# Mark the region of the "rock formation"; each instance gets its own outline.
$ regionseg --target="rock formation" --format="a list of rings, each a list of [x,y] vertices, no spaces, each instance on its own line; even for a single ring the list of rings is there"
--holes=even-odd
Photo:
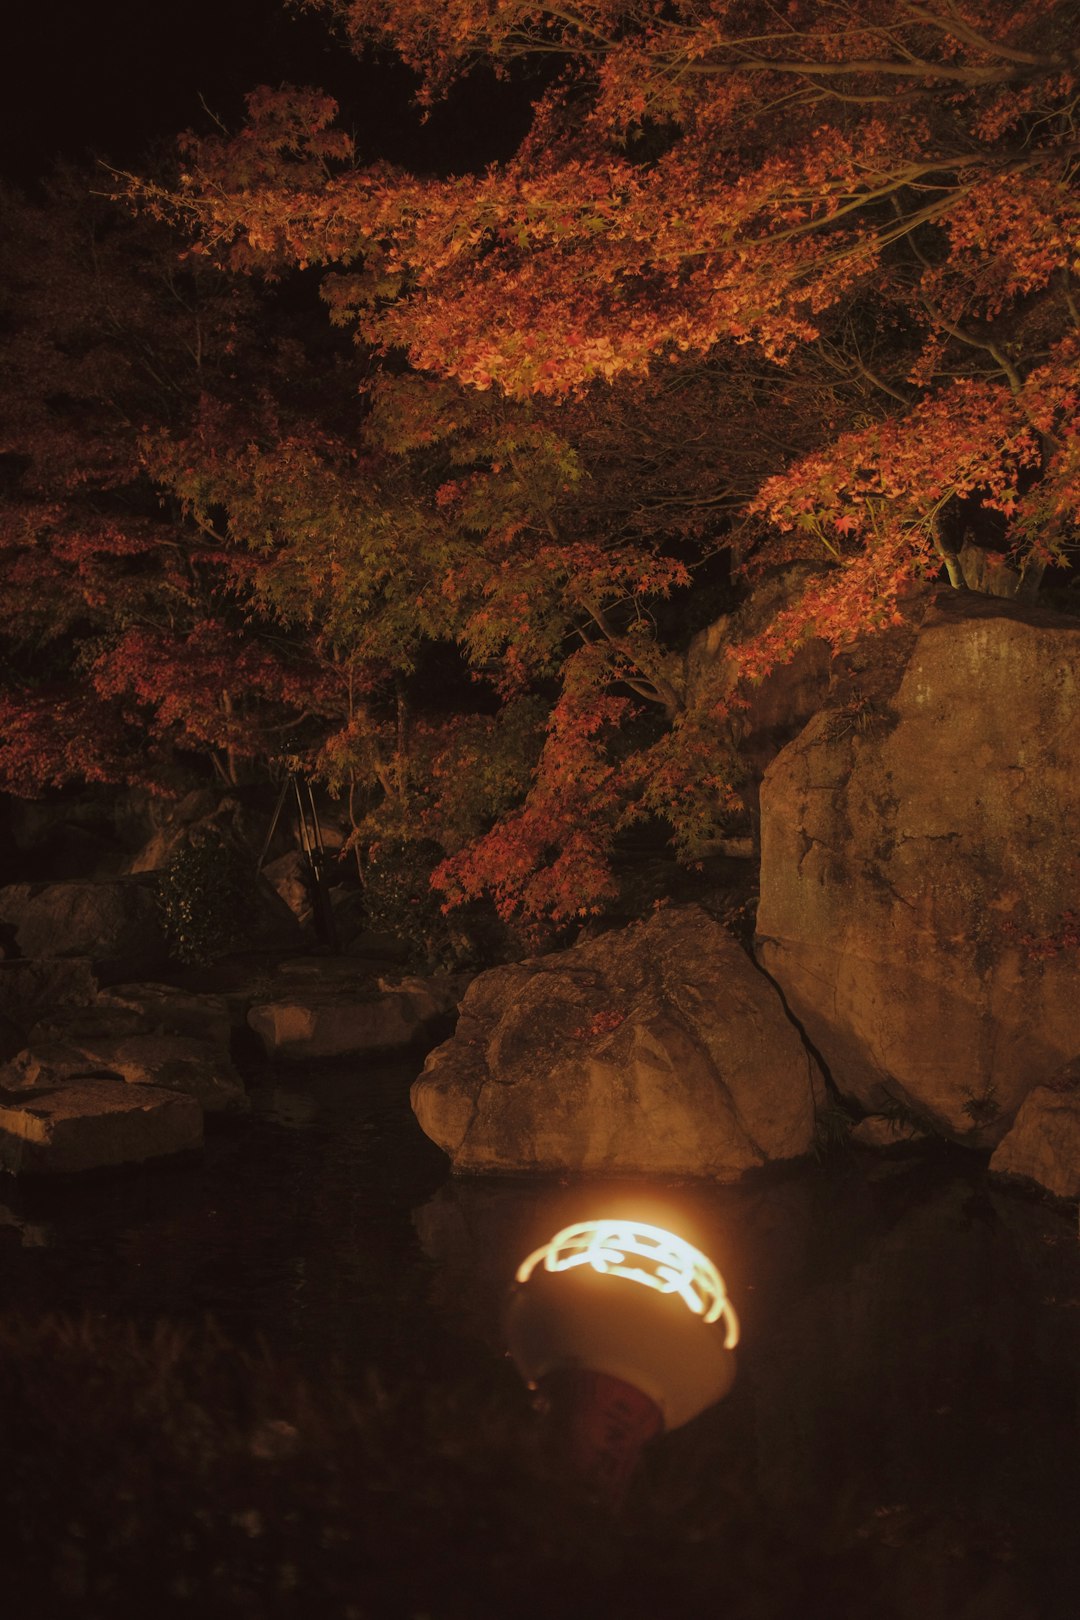
[[[62,1086],[39,1086],[16,1092],[0,1091],[0,1168],[20,1174],[70,1173],[136,1163],[202,1147],[203,1112],[194,1098],[148,1086],[130,1086],[117,1079],[87,1077],[69,1080]]]
[[[456,1034],[433,1052],[412,1091],[413,1107],[425,1132],[448,1152],[456,1169],[482,1171],[575,1171],[709,1176],[730,1181],[751,1167],[804,1154],[812,1145],[818,1072],[773,989],[727,931],[696,906],[660,909],[649,921],[601,935],[562,952],[485,972],[465,994]]]
[[[270,1058],[302,1061],[353,1054],[362,1055],[407,1049],[429,1038],[437,1038],[438,1025],[453,1017],[466,979],[453,976],[424,978],[408,976],[395,981],[380,978],[373,986],[355,963],[351,965],[354,983],[333,974],[284,985],[269,998],[254,1003],[247,1014],[247,1022]]]
[[[1004,1134],[1025,1097],[1080,1052],[1080,997],[1077,992],[1080,903],[1080,772],[1080,621],[978,596],[953,595],[932,604],[900,669],[898,683],[863,704],[823,710],[771,764],[762,787],[762,856],[758,954],[841,1091],[871,1111],[898,1102],[959,1139],[992,1146]]]
[[[152,884],[139,878],[124,877],[99,880],[75,880],[46,884],[15,884],[0,890],[0,922],[10,932],[21,958],[41,960],[81,957],[104,963],[114,977],[120,972],[134,973],[165,965],[167,947]]]
[[[991,1171],[1033,1182],[1062,1198],[1080,1199],[1080,1086],[1073,1084],[1067,1088],[1055,1085],[1036,1086],[1023,1101],[1012,1128],[993,1154],[990,1165]]]

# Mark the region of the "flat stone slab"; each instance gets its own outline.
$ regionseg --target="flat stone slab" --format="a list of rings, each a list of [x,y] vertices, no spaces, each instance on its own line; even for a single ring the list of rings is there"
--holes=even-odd
[[[246,1113],[250,1107],[244,1083],[227,1053],[207,1042],[179,1035],[148,1034],[119,1039],[79,1043],[87,1068],[118,1074],[126,1083],[183,1093],[193,1097],[206,1113]]]
[[[231,1033],[231,1023],[228,1005],[225,996],[214,994],[194,994],[166,983],[115,984],[98,996],[97,1006],[131,1014],[141,1021],[141,1032],[189,1037],[228,1049]]]
[[[378,988],[352,992],[339,984],[293,988],[274,999],[251,1006],[247,1021],[269,1056],[296,1061],[307,1059],[395,1051],[415,1045],[439,1019],[451,1016],[464,989],[464,980],[408,978],[395,985],[380,981]]]
[[[192,1097],[148,1086],[131,1086],[117,1080],[81,1077],[54,1087],[38,1087],[21,1093],[0,1092],[0,1168],[14,1173],[57,1174],[133,1164],[202,1147],[203,1112]]]
[[[92,1008],[80,1019],[57,1026],[63,1033],[51,1036],[45,1028],[0,1069],[0,1090],[19,1092],[28,1089],[63,1085],[74,1079],[111,1076],[129,1083],[192,1095],[206,1113],[246,1113],[250,1106],[244,1083],[225,1049],[212,1043],[186,1036],[126,1031],[123,1026],[111,1033],[101,1008]]]

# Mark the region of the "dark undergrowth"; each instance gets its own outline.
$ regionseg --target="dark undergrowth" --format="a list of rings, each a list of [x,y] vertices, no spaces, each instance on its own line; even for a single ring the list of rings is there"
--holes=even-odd
[[[793,1617],[1027,1620],[1014,1587],[1000,1588],[992,1569],[977,1580],[941,1546],[922,1546],[915,1569],[892,1542],[864,1536],[827,1549],[799,1544],[797,1529],[755,1505],[750,1458],[718,1478],[715,1443],[701,1447],[691,1426],[655,1446],[619,1519],[610,1517],[545,1472],[530,1404],[508,1365],[479,1383],[386,1386],[374,1379],[357,1394],[329,1380],[312,1389],[270,1358],[240,1351],[209,1325],[195,1333],[164,1324],[151,1333],[103,1320],[0,1318],[0,1554],[5,1614],[25,1620],[239,1616],[262,1620],[303,1615],[311,1620],[517,1620],[535,1616],[656,1617],[722,1614],[748,1620]]]

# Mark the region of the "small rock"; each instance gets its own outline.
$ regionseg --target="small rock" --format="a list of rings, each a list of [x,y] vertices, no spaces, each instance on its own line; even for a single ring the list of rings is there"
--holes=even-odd
[[[6,1205],[0,1203],[0,1227],[6,1227],[18,1232],[21,1248],[45,1248],[51,1245],[53,1228],[47,1224],[29,1222]]]
[[[997,1147],[990,1161],[990,1171],[1031,1180],[1060,1198],[1080,1199],[1080,1091],[1046,1085],[1034,1088],[1021,1105],[1012,1128]]]
[[[296,1453],[299,1443],[299,1432],[295,1426],[282,1419],[270,1419],[259,1422],[253,1432],[250,1442],[250,1453],[259,1460],[278,1460],[290,1457]]]
[[[313,908],[309,875],[309,863],[302,851],[294,850],[267,864],[262,868],[262,874],[275,892],[301,924],[306,924],[312,920]]]
[[[869,1115],[852,1128],[849,1139],[855,1144],[869,1148],[882,1149],[925,1140],[928,1133],[911,1123],[882,1115]]]

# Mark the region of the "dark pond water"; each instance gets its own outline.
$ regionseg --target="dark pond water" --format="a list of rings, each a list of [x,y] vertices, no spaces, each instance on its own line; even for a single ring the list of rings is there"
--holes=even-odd
[[[255,1118],[211,1128],[201,1161],[159,1165],[113,1177],[88,1177],[24,1191],[0,1178],[0,1223],[0,1274],[6,1299],[33,1310],[99,1311],[150,1323],[158,1318],[197,1323],[209,1315],[242,1344],[258,1338],[316,1374],[330,1360],[355,1373],[370,1364],[397,1366],[405,1359],[431,1357],[433,1324],[427,1298],[434,1269],[421,1250],[410,1215],[446,1178],[446,1159],[416,1128],[406,1102],[415,1066],[325,1066],[317,1075],[289,1076],[254,1091]]]
[[[693,1513],[696,1499],[725,1493],[745,1519],[784,1526],[785,1547],[849,1559],[872,1549],[879,1593],[865,1613],[907,1620],[1078,1620],[1080,1609],[1080,1252],[1075,1214],[988,1184],[981,1163],[945,1149],[895,1160],[853,1156],[728,1188],[456,1181],[413,1122],[406,1096],[414,1065],[361,1069],[342,1064],[260,1085],[254,1119],[211,1135],[202,1161],[43,1189],[0,1184],[0,1288],[4,1305],[32,1315],[56,1309],[142,1322],[215,1320],[239,1343],[263,1342],[310,1377],[360,1385],[370,1367],[450,1388],[458,1380],[505,1379],[498,1321],[507,1283],[520,1256],[563,1224],[637,1197],[646,1219],[670,1220],[716,1258],[744,1324],[736,1388],[723,1404],[657,1446],[646,1466],[652,1490]],[[722,1544],[702,1550],[716,1565],[718,1607],[723,1605]],[[761,1614],[742,1593],[731,1612]],[[800,1614],[825,1613],[807,1592]]]

